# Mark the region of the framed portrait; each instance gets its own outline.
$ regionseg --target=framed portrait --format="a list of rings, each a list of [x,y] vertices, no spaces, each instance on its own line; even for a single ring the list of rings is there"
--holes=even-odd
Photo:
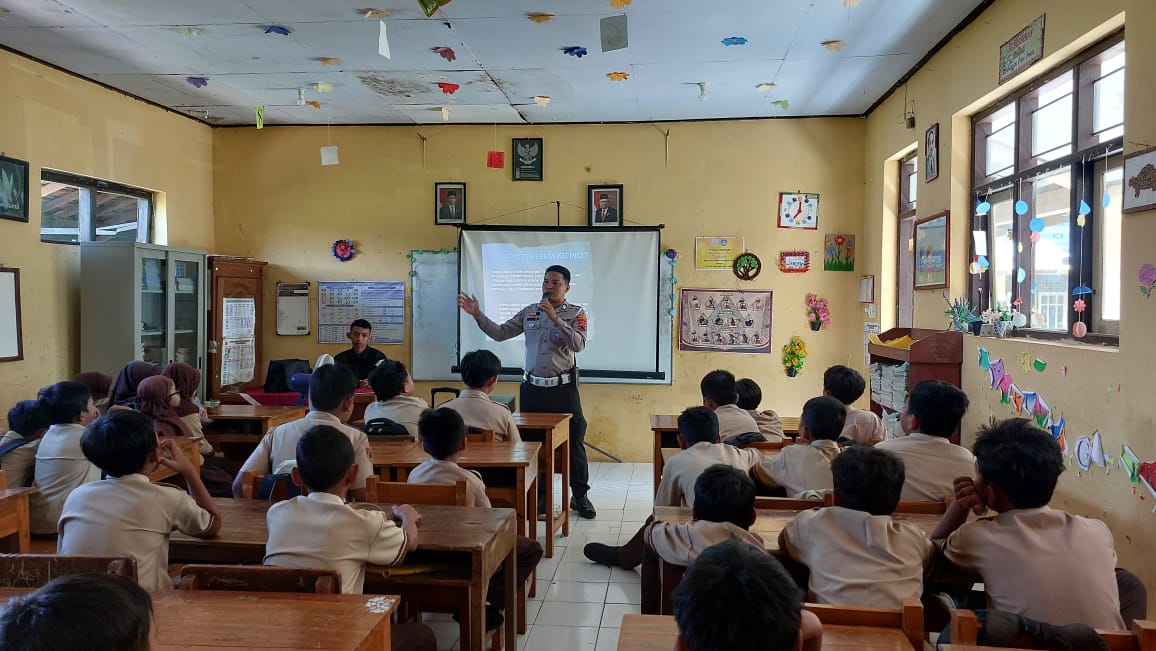
[[[0,268],[0,309],[0,334],[0,362],[23,360],[23,349],[21,315],[20,284],[20,274],[18,268]]]
[[[948,287],[949,255],[950,240],[949,233],[949,212],[945,211],[915,222],[915,249],[914,253],[915,263],[914,289],[936,289]]]
[[[543,181],[543,138],[514,138],[513,143],[513,163],[512,168],[514,181]]]
[[[29,186],[28,171],[30,165],[25,161],[0,156],[0,217],[16,221],[29,222],[28,190]]]
[[[938,165],[939,161],[939,124],[935,123],[930,126],[925,133],[924,162],[924,181],[929,182],[937,178],[939,175]]]
[[[1123,213],[1132,213],[1156,208],[1156,146],[1132,154],[1125,158],[1124,170]]]
[[[435,184],[435,225],[461,225],[466,223],[466,184],[462,182],[440,182]]]
[[[588,225],[592,227],[622,227],[624,218],[623,211],[623,185],[588,185]]]

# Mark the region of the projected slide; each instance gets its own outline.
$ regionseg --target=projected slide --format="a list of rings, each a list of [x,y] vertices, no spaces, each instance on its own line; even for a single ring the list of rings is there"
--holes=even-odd
[[[593,298],[593,286],[584,280],[591,277],[590,263],[592,258],[588,241],[533,247],[523,247],[509,242],[496,242],[482,245],[482,262],[485,273],[483,294],[478,297],[487,309],[487,315],[499,324],[512,317],[526,305],[540,301],[542,297],[542,284],[545,268],[556,264],[564,266],[571,271],[571,289],[566,298],[569,303],[580,305],[588,310]]]

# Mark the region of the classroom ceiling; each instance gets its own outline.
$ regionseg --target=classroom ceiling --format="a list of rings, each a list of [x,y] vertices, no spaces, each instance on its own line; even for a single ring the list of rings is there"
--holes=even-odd
[[[427,19],[416,0],[0,0],[0,44],[144,99],[215,125],[254,125],[258,106],[264,106],[264,124],[345,124],[635,122],[695,119],[861,115],[984,0],[455,0]],[[627,22],[628,47],[603,53],[599,20],[624,14]],[[390,59],[379,54],[380,17],[369,9],[384,11]],[[563,51],[574,46],[587,49],[582,58]],[[547,106],[535,102],[535,97],[550,97]],[[434,48],[451,48],[452,58]],[[629,75],[615,82],[613,72]]]

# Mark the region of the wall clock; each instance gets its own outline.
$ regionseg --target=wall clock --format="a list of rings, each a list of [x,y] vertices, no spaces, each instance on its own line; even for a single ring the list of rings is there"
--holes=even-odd
[[[778,218],[778,228],[816,230],[818,226],[819,212],[819,193],[788,192],[779,193]]]

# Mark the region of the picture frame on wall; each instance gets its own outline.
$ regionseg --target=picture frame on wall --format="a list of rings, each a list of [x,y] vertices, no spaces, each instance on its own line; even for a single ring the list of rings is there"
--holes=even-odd
[[[924,181],[929,182],[935,180],[939,175],[939,123],[934,123],[927,130],[925,134],[924,161]]]
[[[915,247],[914,254],[915,274],[914,272],[914,290],[948,288],[950,240],[949,210],[915,221],[914,232]]]
[[[462,225],[466,223],[466,184],[462,182],[437,182],[435,186],[435,225]]]
[[[1129,213],[1138,212],[1156,208],[1156,147],[1152,147],[1130,154],[1125,158],[1124,166],[1123,213]]]
[[[623,184],[615,185],[588,185],[588,226],[593,227],[620,227],[624,224],[623,201]]]
[[[512,145],[513,149],[513,161],[512,168],[514,181],[543,181],[544,154],[542,138],[515,138]]]
[[[29,165],[26,161],[0,156],[0,218],[24,222],[29,222]]]
[[[20,272],[18,268],[0,267],[0,362],[19,361],[24,359],[21,316],[20,280]]]

